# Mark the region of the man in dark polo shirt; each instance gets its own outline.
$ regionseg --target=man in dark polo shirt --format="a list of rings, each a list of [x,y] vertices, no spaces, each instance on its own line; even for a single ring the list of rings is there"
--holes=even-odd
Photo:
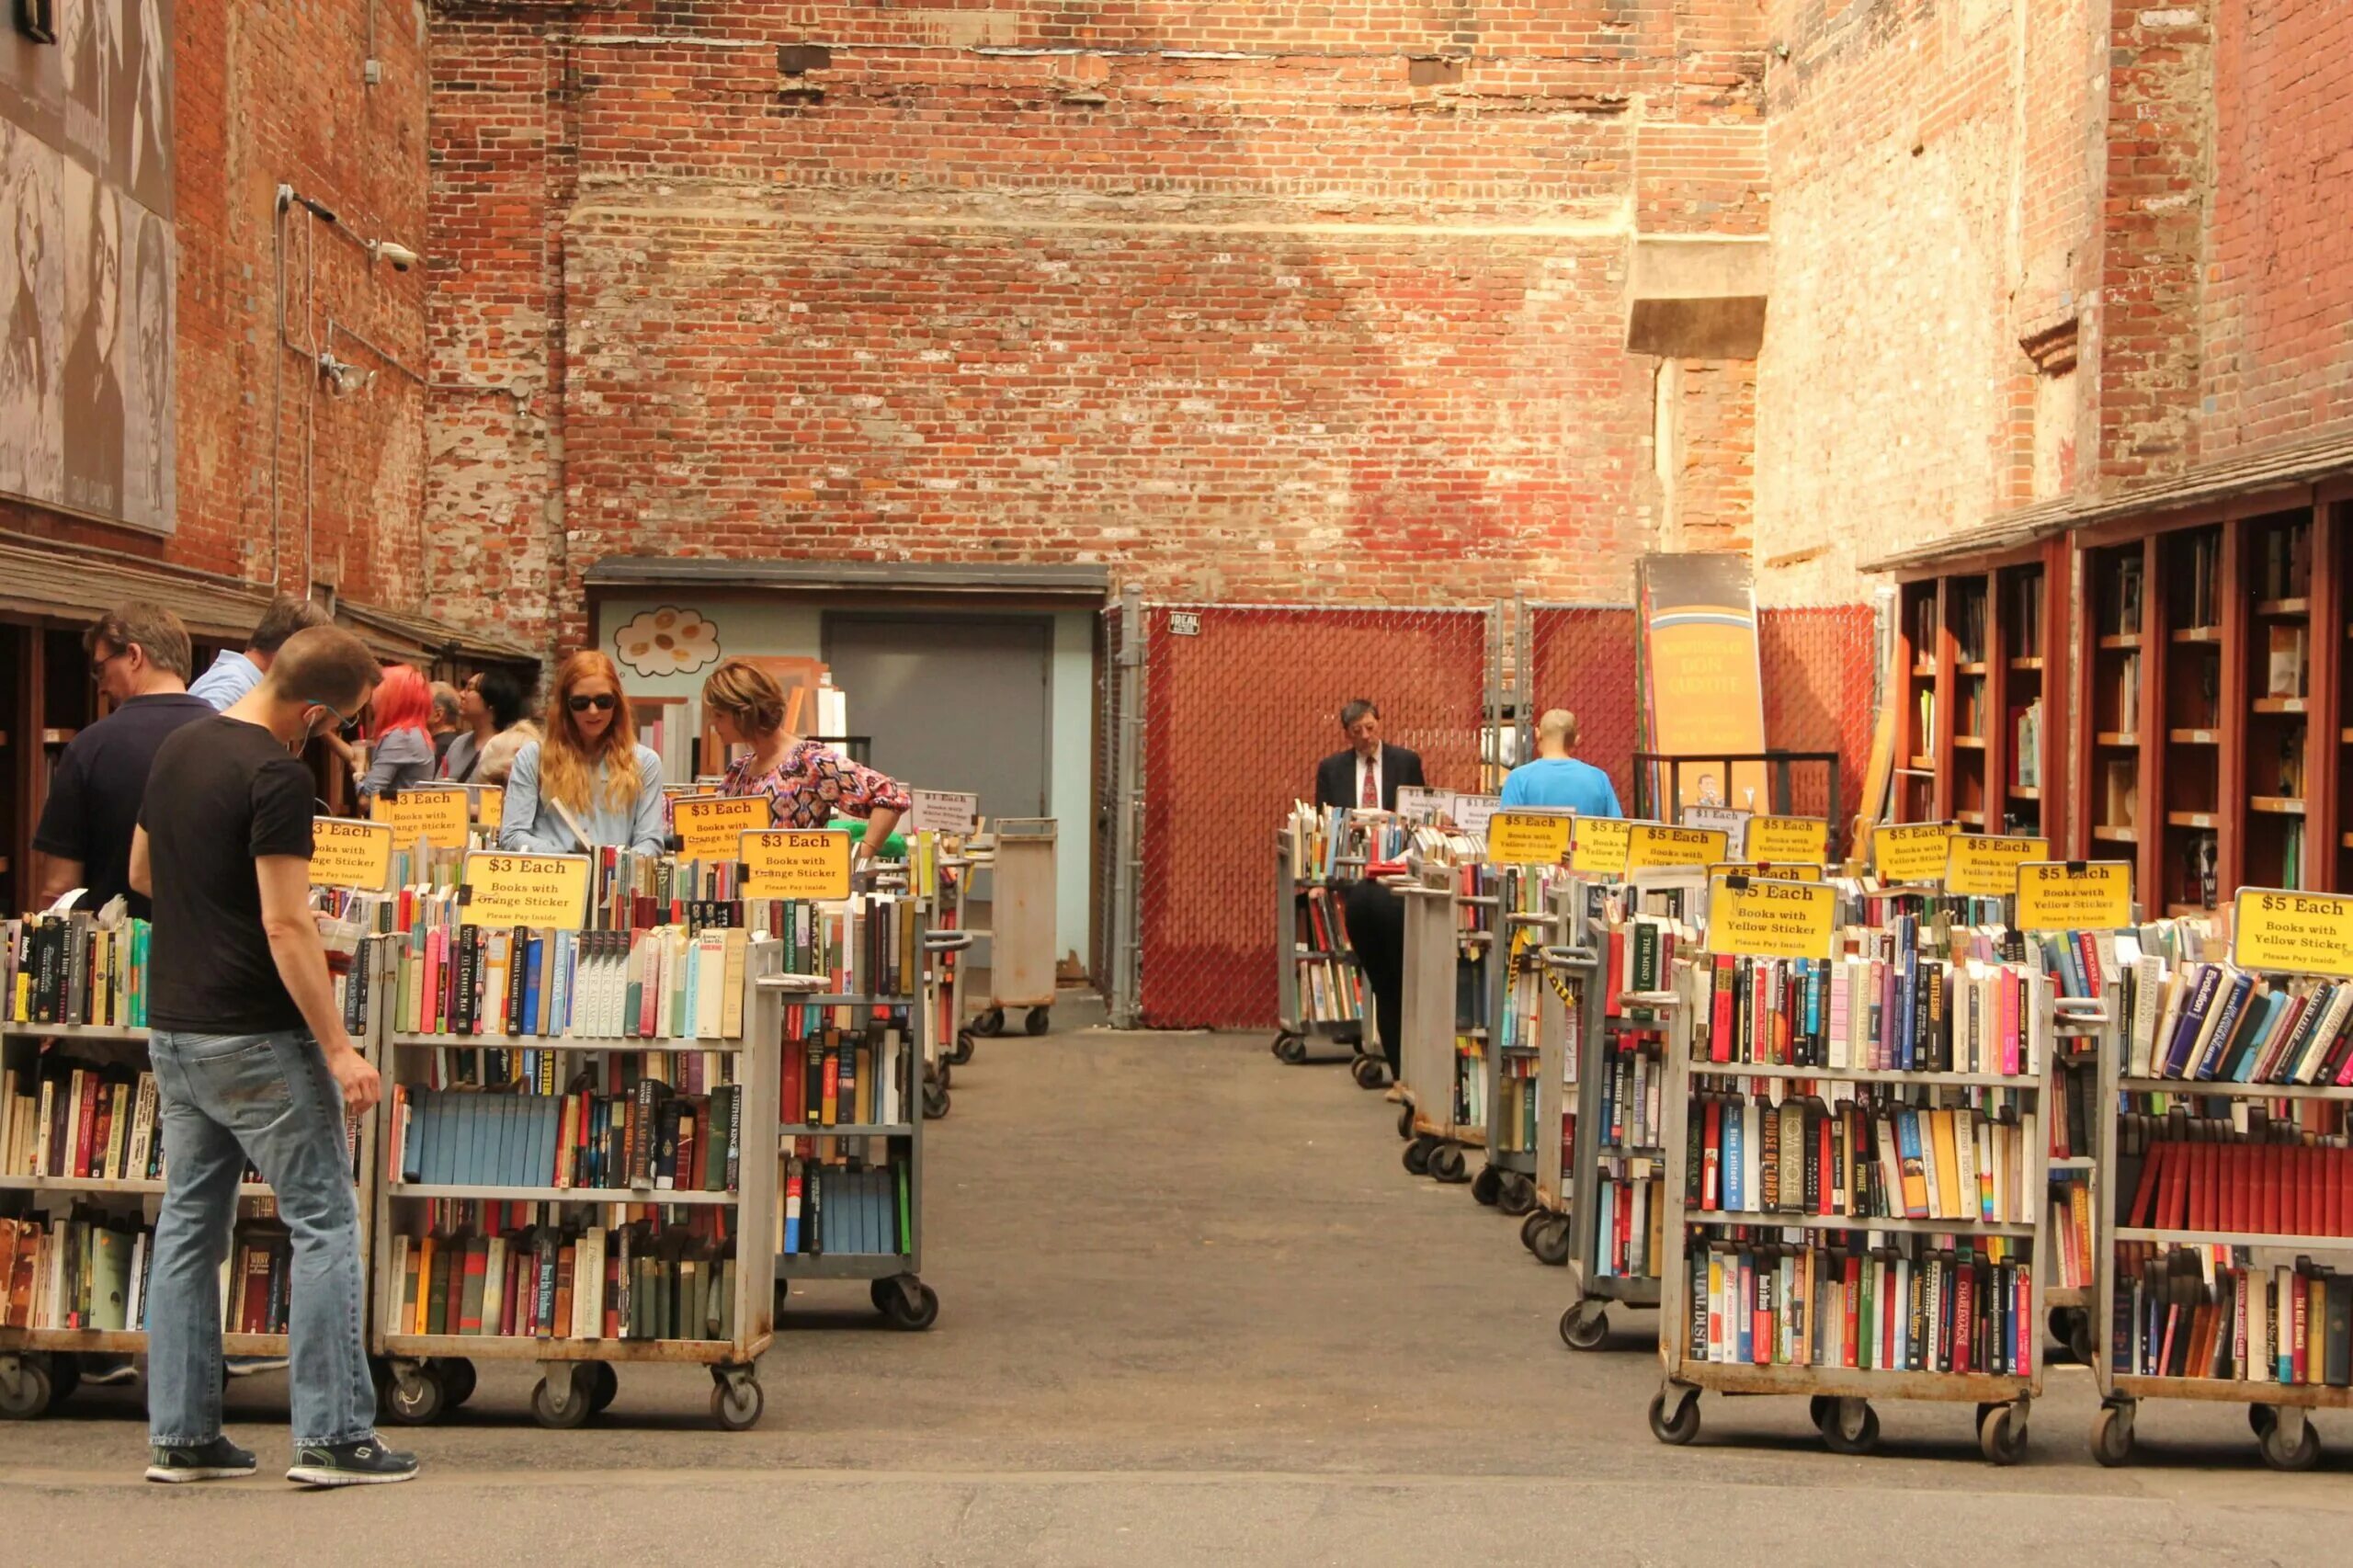
[[[131,880],[154,898],[150,946],[149,1050],[158,1094],[167,1179],[154,1233],[149,1311],[150,1481],[184,1483],[253,1474],[256,1459],[221,1432],[222,1323],[219,1273],[230,1238],[240,1176],[249,1160],[267,1183],[293,1240],[289,1389],[295,1452],[288,1479],[318,1487],[406,1481],[417,1471],[415,1457],[387,1450],[375,1435],[375,1396],[362,1334],[363,1283],[347,1116],[364,1114],[380,1097],[379,1076],[345,1031],[309,899],[313,792],[310,775],[294,755],[315,734],[339,727],[369,702],[381,674],[362,643],[341,629],[315,627],[289,638],[259,686],[224,711],[177,731],[157,753],[155,776],[131,849]]]
[[[32,846],[40,856],[37,903],[44,908],[75,886],[88,890],[80,906],[96,911],[116,896],[126,896],[130,914],[145,918],[149,901],[130,887],[126,875],[132,835],[154,756],[165,738],[188,722],[212,714],[209,703],[186,692],[191,664],[190,638],[176,615],[155,605],[133,600],[108,611],[85,631],[83,642],[101,694],[116,703],[113,712],[83,729],[65,747],[55,767]]]

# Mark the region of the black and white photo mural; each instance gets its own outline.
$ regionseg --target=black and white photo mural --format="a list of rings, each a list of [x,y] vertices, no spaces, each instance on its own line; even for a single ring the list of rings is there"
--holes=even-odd
[[[171,0],[11,0],[0,27],[0,307],[7,315],[7,339],[0,347],[0,493],[163,532],[176,524],[174,379],[176,243],[173,226]]]

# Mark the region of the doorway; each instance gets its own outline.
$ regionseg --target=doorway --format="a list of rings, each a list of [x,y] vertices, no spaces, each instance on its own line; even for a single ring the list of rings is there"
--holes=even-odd
[[[828,610],[823,618],[823,651],[835,684],[847,694],[849,733],[872,737],[871,766],[912,788],[976,792],[981,813],[991,818],[1050,815],[1052,621],[1045,616],[917,616]]]

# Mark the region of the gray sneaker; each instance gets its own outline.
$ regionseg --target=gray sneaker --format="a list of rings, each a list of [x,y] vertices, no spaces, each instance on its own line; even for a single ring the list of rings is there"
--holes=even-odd
[[[225,1376],[232,1378],[244,1378],[286,1369],[290,1367],[290,1358],[282,1356],[272,1357],[225,1358],[223,1363]]]
[[[288,1480],[315,1487],[333,1487],[400,1483],[414,1479],[420,1468],[415,1455],[385,1449],[379,1438],[371,1437],[348,1443],[331,1445],[301,1445],[296,1450],[294,1465],[287,1471]]]
[[[237,1446],[222,1435],[204,1444],[177,1446],[155,1445],[151,1450],[151,1463],[143,1474],[151,1482],[173,1483],[245,1477],[256,1473],[256,1455]]]

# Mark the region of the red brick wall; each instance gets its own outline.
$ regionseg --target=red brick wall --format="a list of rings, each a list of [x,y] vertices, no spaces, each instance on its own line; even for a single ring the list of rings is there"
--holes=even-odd
[[[660,553],[1103,562],[1157,595],[1213,599],[1460,602],[1510,594],[1626,598],[1631,559],[1657,538],[1652,363],[1623,351],[1626,259],[1633,228],[1756,233],[1765,222],[1758,17],[1742,0],[1582,0],[1553,6],[1355,3],[878,7],[841,4],[490,5],[448,0],[434,14],[434,449],[427,505],[439,609],[550,639],[580,630],[580,574],[607,554]],[[780,77],[776,44],[828,45],[823,68]]]
[[[2353,245],[2347,244],[2346,192],[2353,187],[2353,7],[2256,0],[2220,8],[2213,46],[2214,187],[2205,253],[2203,390],[2208,404],[2200,424],[2200,450],[2210,459],[2235,448],[2264,446],[2353,421]]]
[[[300,349],[284,355],[282,397],[273,393],[277,345],[273,217],[277,187],[287,182],[335,210],[356,233],[424,248],[426,63],[419,11],[376,0],[376,55],[384,68],[380,86],[363,85],[369,0],[308,0],[301,6],[224,6],[183,0],[176,6],[176,126],[177,530],[164,539],[0,501],[0,526],[136,552],[199,569],[302,585],[306,494],[316,578],[354,597],[404,608],[415,605],[425,436],[423,389],[341,334],[331,346],[339,359],[381,371],[371,390],[338,399],[317,394],[317,373]],[[297,210],[287,223],[290,328],[299,344],[328,347],[326,322],[360,335],[420,375],[425,369],[422,276],[396,274]],[[276,546],[271,525],[272,408],[280,409]]]

